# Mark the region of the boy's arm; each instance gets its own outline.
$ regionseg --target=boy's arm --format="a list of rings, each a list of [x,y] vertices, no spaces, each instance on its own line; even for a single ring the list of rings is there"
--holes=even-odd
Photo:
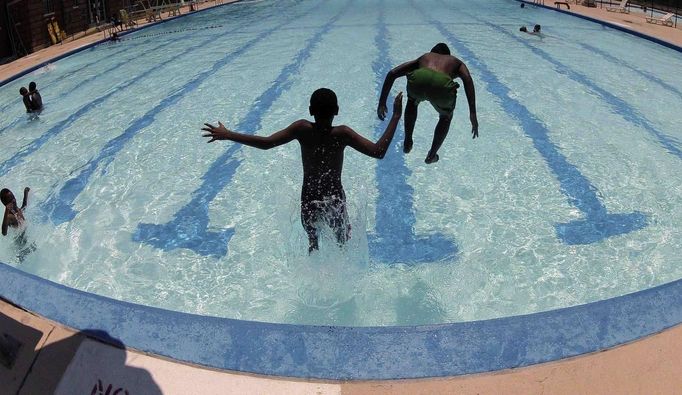
[[[383,134],[377,142],[375,143],[361,136],[351,129],[347,127],[346,134],[346,141],[347,145],[364,154],[375,158],[382,159],[387,151],[394,136],[397,126],[402,114],[402,91],[396,97],[394,101],[393,114]]]
[[[384,120],[387,110],[386,102],[391,88],[395,80],[396,79],[403,76],[417,68],[419,64],[419,58],[402,64],[391,70],[386,76],[383,84],[378,106],[377,110],[377,114],[380,120]]]
[[[9,209],[5,208],[3,217],[2,226],[2,235],[5,236],[7,235],[8,225],[9,221],[8,216]]]
[[[27,206],[28,200],[28,194],[30,190],[29,186],[28,188],[27,186],[24,190],[23,202],[22,203],[21,210],[25,210],[23,209]]]
[[[23,99],[22,99],[25,106],[26,110],[28,113],[32,112],[32,109],[29,101],[28,96],[23,96]]]
[[[203,135],[203,137],[210,137],[209,143],[218,140],[229,140],[253,147],[266,150],[289,142],[296,138],[299,130],[303,129],[308,121],[300,120],[293,123],[287,127],[267,137],[250,135],[245,134],[232,131],[226,128],[219,122],[217,127],[210,124],[206,123],[206,127],[201,129],[209,133]]]
[[[463,62],[458,69],[458,75],[462,80],[464,87],[469,107],[470,116],[470,120],[472,125],[472,132],[473,138],[478,137],[478,125],[476,109],[476,105],[474,84],[468,69]]]

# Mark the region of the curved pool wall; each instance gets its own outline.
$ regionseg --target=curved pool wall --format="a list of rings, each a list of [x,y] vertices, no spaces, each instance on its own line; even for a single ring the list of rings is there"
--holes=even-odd
[[[269,375],[336,380],[400,379],[454,376],[528,366],[602,350],[642,338],[682,323],[682,279],[649,289],[597,302],[539,313],[488,320],[424,326],[362,327],[315,326],[265,323],[195,315],[124,302],[76,290],[38,277],[0,263],[0,297],[37,314],[79,330],[99,329],[120,340],[128,347],[184,361],[220,369]],[[636,35],[679,51],[680,47],[659,39],[593,18],[567,13]],[[1,86],[52,62],[99,44],[103,40],[66,53],[0,82]]]
[[[453,376],[521,367],[579,355],[605,349],[665,330],[682,322],[682,280],[623,296],[583,305],[522,316],[514,316],[490,320],[410,327],[348,327],[275,324],[193,315],[123,302],[69,288],[20,271],[0,263],[0,295],[9,301],[35,313],[79,330],[92,329],[103,330],[129,347],[183,361],[227,370],[279,376],[336,380],[400,379]]]

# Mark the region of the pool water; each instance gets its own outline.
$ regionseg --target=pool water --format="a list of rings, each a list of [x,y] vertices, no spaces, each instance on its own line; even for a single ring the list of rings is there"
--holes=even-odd
[[[11,188],[19,200],[24,185],[32,188],[27,215],[30,253],[12,241],[18,231],[0,241],[0,261],[70,287],[126,301],[197,314],[271,322],[352,326],[411,325],[477,320],[556,309],[622,295],[681,278],[682,202],[682,100],[681,53],[594,23],[531,6],[521,9],[516,1],[292,0],[237,3],[184,17],[125,36],[121,43],[103,43],[1,87],[0,186]],[[368,137],[378,138],[386,124],[376,119],[377,96],[387,70],[417,57],[442,40],[466,63],[475,81],[480,137],[472,141],[466,99],[462,88],[453,123],[437,164],[423,164],[438,116],[428,104],[421,105],[411,154],[402,154],[402,125],[385,159],[378,161],[347,149],[343,179],[353,231],[350,243],[340,250],[326,230],[318,253],[307,255],[307,239],[300,223],[301,152],[295,142],[266,152],[224,141],[208,145],[199,132],[204,122],[218,122],[240,131],[267,135],[308,114],[309,95],[318,87],[330,87],[338,94],[340,111],[335,123],[346,124]],[[39,119],[28,120],[17,92],[31,80],[37,83],[46,106]],[[518,32],[519,26],[543,25],[543,38]],[[404,79],[396,82],[391,95],[405,90]]]

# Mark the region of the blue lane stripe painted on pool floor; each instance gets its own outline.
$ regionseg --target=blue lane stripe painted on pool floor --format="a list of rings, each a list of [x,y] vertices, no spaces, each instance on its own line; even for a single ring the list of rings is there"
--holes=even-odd
[[[153,123],[157,115],[176,103],[183,97],[197,88],[207,79],[240,56],[258,42],[277,31],[280,26],[277,26],[261,33],[257,36],[215,62],[210,68],[200,73],[182,86],[176,89],[172,95],[166,97],[162,101],[139,118],[133,121],[120,135],[106,143],[98,155],[87,162],[78,175],[66,181],[59,191],[50,195],[46,201],[41,205],[43,212],[48,213],[51,221],[55,224],[60,224],[72,220],[78,214],[73,208],[74,201],[86,187],[93,173],[100,167],[103,172],[114,158],[133,137],[141,130]],[[199,45],[204,46],[216,38],[212,37]],[[168,61],[159,67],[172,63]]]
[[[133,237],[134,241],[145,243],[167,251],[179,248],[189,249],[200,255],[218,257],[226,256],[228,249],[228,243],[234,232],[234,228],[225,228],[215,232],[208,231],[209,217],[208,213],[209,205],[221,190],[230,183],[241,161],[232,157],[243,147],[237,144],[232,144],[225,153],[216,159],[202,178],[203,182],[191,195],[192,199],[176,213],[171,221],[165,224],[150,224],[140,223]],[[351,0],[341,12],[324,25],[307,41],[306,45],[295,57],[293,62],[283,68],[273,85],[261,94],[245,117],[237,124],[236,130],[253,132],[259,130],[262,117],[279,97],[290,88],[293,83],[292,76],[296,75],[315,47],[326,33],[331,30],[332,26],[350,6]]]
[[[375,232],[368,235],[370,257],[378,263],[386,264],[401,263],[410,265],[442,261],[453,261],[458,251],[457,245],[448,237],[440,233],[436,233],[424,236],[417,236],[414,232],[416,221],[414,206],[413,188],[406,182],[411,172],[405,162],[404,155],[396,141],[400,138],[396,136],[384,159],[378,161],[376,168],[378,195],[376,203]],[[372,65],[376,80],[377,98],[380,94],[384,78],[392,68],[387,39],[388,32],[385,22],[382,2],[379,6],[379,16],[375,44],[378,50],[377,56]],[[375,138],[381,137],[385,129],[385,124],[377,123],[375,130]],[[392,111],[392,98],[387,99],[389,109],[389,118]]]
[[[107,56],[96,60],[85,64],[63,75],[58,77],[58,79],[52,80],[44,83],[39,86],[39,90],[46,91],[50,87],[61,79],[67,79],[73,75],[104,60],[108,60]],[[21,100],[16,100],[16,101],[8,103],[0,109],[0,113],[7,113],[8,109],[13,106],[19,108],[19,104],[21,103]],[[118,53],[123,52],[123,50],[116,52]],[[24,109],[23,105],[21,108]],[[91,51],[94,47],[90,49]]]
[[[273,324],[194,315],[123,302],[68,288],[0,263],[0,296],[26,309],[73,328],[102,330],[131,348],[215,368],[269,375],[337,380],[401,379],[451,376],[522,367],[597,351],[635,340],[682,323],[682,280],[607,300],[546,312],[481,321],[410,327],[349,327]]]
[[[60,93],[55,97],[45,101],[45,111],[49,110],[50,102],[59,102],[65,99],[68,95],[81,88],[87,84],[100,78],[100,75],[105,75],[136,59],[135,57],[130,59],[124,60],[113,65],[107,69],[80,82],[69,89]],[[24,117],[22,116],[9,125],[0,129],[0,136],[6,131],[16,126]],[[149,49],[150,52],[155,51],[168,44],[169,43],[163,43]],[[31,145],[33,143],[30,143],[26,146],[21,148],[20,151]],[[44,86],[39,88],[45,92]],[[185,42],[185,39],[181,40]]]
[[[620,67],[626,68],[636,73],[646,79],[655,83],[674,94],[675,94],[682,99],[682,92],[674,86],[651,74],[645,72],[633,66],[624,60],[616,57],[603,50],[586,43],[576,43],[580,46],[595,53]]]
[[[596,243],[613,236],[629,233],[644,228],[648,223],[647,216],[640,212],[611,214],[596,195],[597,188],[573,165],[567,159],[550,139],[548,129],[523,104],[510,95],[510,91],[480,59],[439,21],[429,17],[410,0],[413,7],[430,20],[433,26],[456,47],[457,51],[463,55],[465,63],[473,65],[481,71],[480,78],[486,82],[488,91],[499,98],[502,106],[509,116],[517,120],[522,126],[525,134],[531,138],[536,149],[543,157],[551,170],[556,176],[561,186],[561,192],[567,197],[570,204],[582,212],[586,218],[566,223],[555,224],[555,230],[558,237],[562,242],[572,245]]]
[[[651,124],[651,122],[636,109],[632,107],[629,103],[600,87],[585,75],[572,69],[572,68],[556,59],[547,52],[518,37],[501,27],[480,19],[470,16],[473,18],[518,42],[529,49],[535,54],[554,65],[556,72],[564,75],[576,82],[587,87],[601,97],[601,99],[611,107],[613,112],[619,115],[629,122],[646,130],[653,135],[668,152],[682,159],[682,150],[678,147],[681,143],[676,139],[661,132]]]
[[[86,104],[80,108],[66,119],[59,122],[42,135],[16,153],[10,158],[0,164],[0,174],[5,174],[14,167],[23,162],[24,159],[36,151],[51,139],[57,136],[68,128],[71,124],[97,106],[105,101],[118,92],[123,90],[153,73],[158,71],[159,66],[155,65],[144,72],[113,88],[109,92]],[[210,38],[198,44],[187,48],[171,57],[165,62],[170,62],[196,50],[211,42],[214,38]]]
[[[82,48],[78,48],[48,60],[21,72],[20,73],[0,82],[0,87],[12,82],[29,74],[49,64],[73,55],[90,50],[94,50],[98,45],[111,43],[108,40],[105,39],[89,44]],[[120,38],[158,25],[177,21],[185,17],[198,13],[216,9],[216,8],[240,3],[243,0],[236,0],[234,2],[203,9],[190,13],[175,16],[169,19],[163,20],[126,31],[120,34]],[[122,47],[120,51],[108,54],[103,58],[85,65],[58,77],[61,79],[68,78],[78,72],[103,60],[122,52],[130,51],[131,47],[135,47],[147,43],[144,41],[140,41],[132,44],[117,43]],[[176,39],[164,40],[165,45],[183,40],[187,38]],[[8,103],[0,112],[4,112],[15,103]],[[56,81],[53,81],[38,88],[45,91],[46,86],[50,85]],[[226,32],[226,34],[238,31],[239,27]],[[145,50],[149,52],[155,51],[159,47],[156,47]],[[195,41],[201,35],[193,35],[192,37]]]

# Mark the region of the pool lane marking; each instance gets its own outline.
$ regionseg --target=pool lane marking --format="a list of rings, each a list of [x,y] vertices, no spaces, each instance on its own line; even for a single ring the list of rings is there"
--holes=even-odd
[[[132,58],[124,60],[117,64],[90,77],[71,88],[65,93],[61,93],[55,99],[50,99],[51,96],[47,95],[48,101],[44,101],[48,107],[50,102],[58,102],[64,99],[66,95],[83,86],[84,84],[96,79],[102,75],[113,71],[119,67],[132,61],[138,59],[140,54],[135,54]],[[150,42],[146,41],[139,41],[132,44],[117,43],[122,46],[122,50],[117,52],[111,53],[104,57],[58,77],[60,79],[66,78],[84,69],[102,61],[107,60],[121,52],[129,51],[133,48]],[[204,35],[191,35],[193,36],[182,37],[178,39],[164,40],[159,44],[144,51],[148,52],[153,52],[164,46],[190,40],[194,40]],[[22,112],[22,116],[17,118],[10,124],[4,127],[0,128],[0,136],[6,131],[18,125],[24,119]],[[223,34],[228,34],[236,32],[246,26],[241,26],[228,30]],[[18,101],[7,104],[0,113],[3,113],[5,109],[13,105],[23,104],[19,99]],[[58,81],[51,81],[40,87],[44,93],[49,86]],[[102,43],[88,50],[88,51],[95,50]],[[21,110],[25,110],[22,105]],[[215,37],[213,34],[211,37]]]
[[[259,41],[272,34],[278,30],[278,25],[261,33],[238,48],[221,58],[208,69],[196,75],[182,86],[174,90],[173,94],[165,98],[154,107],[132,122],[121,134],[107,142],[97,155],[80,168],[80,173],[66,181],[56,193],[51,193],[41,205],[42,210],[54,224],[60,224],[72,220],[78,213],[73,207],[74,202],[87,185],[93,173],[100,167],[103,172],[115,157],[124,147],[139,131],[152,124],[159,113],[177,103],[180,99],[200,86],[205,80],[249,49]],[[193,48],[201,47],[216,39],[211,37]],[[172,62],[177,56],[163,63],[162,67]],[[187,50],[185,54],[191,51]]]
[[[411,173],[405,162],[405,155],[396,141],[400,138],[396,136],[384,158],[378,161],[375,169],[378,192],[375,215],[375,231],[368,235],[369,253],[373,261],[384,264],[404,263],[410,265],[442,261],[454,261],[458,252],[457,244],[449,237],[440,233],[434,233],[426,235],[415,235],[416,215],[415,217],[413,188],[406,182]],[[386,39],[389,34],[385,21],[382,1],[379,5],[379,18],[376,26],[375,45],[378,51],[372,66],[376,79],[376,93],[380,95],[384,79],[391,69],[392,61],[389,54],[389,45]],[[382,135],[385,127],[385,122],[376,122],[374,134],[377,138]],[[387,103],[392,109],[392,102],[389,97]],[[436,170],[431,166],[430,171]]]
[[[550,140],[549,131],[541,121],[526,107],[518,100],[510,96],[511,89],[502,83],[484,62],[440,22],[430,17],[422,10],[417,7],[413,0],[409,0],[411,5],[429,20],[434,27],[453,44],[462,55],[468,65],[472,65],[481,71],[480,77],[486,84],[486,90],[500,99],[500,103],[508,115],[520,123],[524,132],[532,141],[535,148],[545,160],[551,170],[555,175],[560,184],[560,191],[568,198],[568,202],[583,213],[586,218],[564,223],[555,224],[555,231],[558,237],[563,243],[571,245],[596,243],[610,237],[628,233],[641,229],[648,225],[647,215],[638,211],[624,214],[619,213],[611,214],[597,196],[597,190],[578,168],[570,163],[555,144]]]
[[[108,60],[111,56],[116,55],[127,50],[129,48],[122,48],[122,49],[111,54],[108,54],[96,60],[87,63],[82,65],[76,69],[70,71],[62,75],[51,74],[55,78],[45,81],[41,81],[41,85],[39,86],[39,90],[45,91],[51,86],[58,81],[69,77],[85,69],[105,60]],[[5,113],[9,108],[13,106],[17,106],[22,101],[18,100],[14,100],[0,108],[0,113]],[[25,80],[31,80],[32,74],[34,73],[31,73],[26,76]],[[89,51],[95,50],[96,47],[92,47]]]
[[[155,65],[143,73],[138,75],[131,79],[116,86],[103,95],[91,101],[84,105],[64,120],[58,122],[39,137],[23,147],[10,158],[0,163],[0,174],[5,174],[13,168],[23,162],[24,159],[40,148],[51,139],[63,132],[74,122],[94,108],[108,99],[115,94],[127,88],[133,84],[155,72],[158,71],[159,67],[164,67],[165,63],[172,61],[190,53],[215,40],[215,37],[211,37],[198,44],[188,48],[176,54],[169,59],[165,60],[163,65]],[[117,65],[107,70],[111,71],[122,65]],[[130,59],[121,63],[127,63],[136,59]],[[191,37],[181,39],[184,41],[192,39]],[[161,44],[156,48],[159,48],[167,44]],[[96,79],[98,76],[94,76],[89,79]]]
[[[626,68],[636,73],[646,79],[657,84],[666,90],[677,95],[682,100],[682,91],[672,85],[657,77],[647,73],[635,67],[625,60],[617,57],[601,49],[586,43],[577,42],[576,44],[584,48],[597,54],[618,66]]]
[[[119,62],[108,68],[80,82],[66,91],[61,93],[57,97],[44,102],[46,106],[50,106],[50,102],[58,102],[63,100],[70,94],[76,90],[83,87],[84,85],[98,79],[103,74],[109,73],[126,64],[138,58],[134,57]],[[18,125],[24,119],[27,123],[32,122],[26,118],[24,113],[21,117],[17,119],[10,124],[0,129],[0,136],[6,131]],[[149,51],[155,51],[169,43],[170,42],[165,42],[149,49]],[[31,144],[31,142],[25,146],[20,148],[20,150]],[[46,91],[42,86],[39,90]],[[187,39],[183,39],[184,42]],[[22,112],[24,109],[22,106]]]
[[[120,50],[112,50],[112,52],[103,54],[103,57],[83,65],[62,75],[52,74],[55,78],[51,80],[43,81],[39,87],[39,91],[47,92],[52,85],[59,81],[70,77],[87,68],[106,60],[108,60],[121,53],[130,51],[134,48],[149,42],[150,41],[139,41],[131,44],[117,43],[103,43],[92,47],[82,52],[85,53],[101,48],[101,45],[115,45],[120,46]],[[0,113],[5,113],[10,107],[22,104],[21,100],[17,100],[9,103],[0,109]],[[43,98],[48,100],[43,102],[47,105],[51,102],[57,102],[64,96],[61,93],[58,98],[51,99],[51,95],[48,94]],[[185,38],[174,40],[165,40],[163,45],[167,45],[181,40],[185,41]],[[21,78],[31,81],[31,76],[35,71]],[[161,46],[156,46],[145,51],[151,52],[156,50]],[[81,86],[83,82],[79,82],[76,87],[69,88],[71,91]],[[0,129],[0,135],[5,129],[16,125],[10,125]],[[97,74],[99,75],[112,70],[108,69]],[[134,54],[134,57],[128,60],[136,59],[139,54]],[[23,104],[20,108],[24,110]]]
[[[21,100],[17,99],[16,101],[8,104],[0,110],[0,113],[6,113],[7,109],[12,106],[17,106],[17,111],[19,111],[19,105],[21,105],[20,110],[23,114],[17,118],[9,124],[0,128],[0,136],[6,131],[17,126],[22,120],[28,121],[25,116],[28,113],[24,112],[25,108]],[[63,75],[59,79],[67,78],[74,73],[81,71],[85,68],[104,60],[108,57],[103,58],[87,64],[77,69]],[[44,101],[45,106],[50,106],[49,102],[57,102],[63,99],[67,95],[64,93],[60,93],[56,98]],[[53,80],[55,81],[50,81],[40,86],[39,90],[44,92],[52,85],[59,80]],[[68,92],[69,93],[82,86],[85,81],[82,81],[71,88]],[[121,66],[125,61],[116,65],[116,67]],[[113,68],[106,70],[103,73],[111,71]],[[87,79],[86,82],[95,78],[92,77]],[[157,46],[154,50],[159,48]]]
[[[196,190],[191,193],[192,199],[175,214],[170,222],[163,224],[140,223],[133,237],[134,241],[148,244],[154,247],[167,251],[179,248],[189,249],[202,256],[222,257],[227,254],[229,241],[235,232],[233,227],[224,228],[217,231],[209,231],[209,205],[226,185],[230,183],[242,161],[232,157],[243,147],[236,143],[229,146],[227,150],[212,163],[202,178],[203,182]],[[292,76],[296,75],[324,35],[330,31],[332,26],[349,7],[354,0],[350,0],[338,14],[317,30],[295,57],[293,62],[283,68],[273,84],[255,100],[251,108],[235,129],[254,132],[260,129],[262,117],[271,107],[277,99],[293,85]],[[225,222],[224,218],[219,222]]]
[[[603,101],[610,105],[613,112],[619,115],[627,121],[646,130],[653,135],[668,152],[682,159],[682,150],[677,145],[682,144],[678,140],[661,132],[643,115],[636,109],[624,100],[618,97],[606,90],[600,87],[585,75],[575,70],[556,59],[547,52],[531,44],[526,40],[522,39],[499,26],[467,14],[471,18],[475,19],[497,31],[504,34],[528,48],[535,54],[553,65],[555,71],[588,88],[601,97]]]
[[[140,75],[119,85],[104,95],[96,99],[85,104],[75,112],[66,118],[56,123],[39,137],[28,143],[22,147],[11,157],[0,163],[0,174],[5,174],[18,165],[22,163],[25,158],[35,152],[51,139],[64,131],[74,122],[83,115],[99,104],[103,102],[114,94],[138,81],[143,75]],[[135,59],[129,59],[119,63],[104,71],[105,72],[110,72]],[[98,79],[99,75],[95,75],[84,81],[84,83]],[[142,74],[146,76],[155,70],[153,68]],[[82,84],[74,87],[67,94],[72,92],[82,86]],[[164,45],[158,45],[157,49]],[[197,46],[192,48],[199,48]]]

